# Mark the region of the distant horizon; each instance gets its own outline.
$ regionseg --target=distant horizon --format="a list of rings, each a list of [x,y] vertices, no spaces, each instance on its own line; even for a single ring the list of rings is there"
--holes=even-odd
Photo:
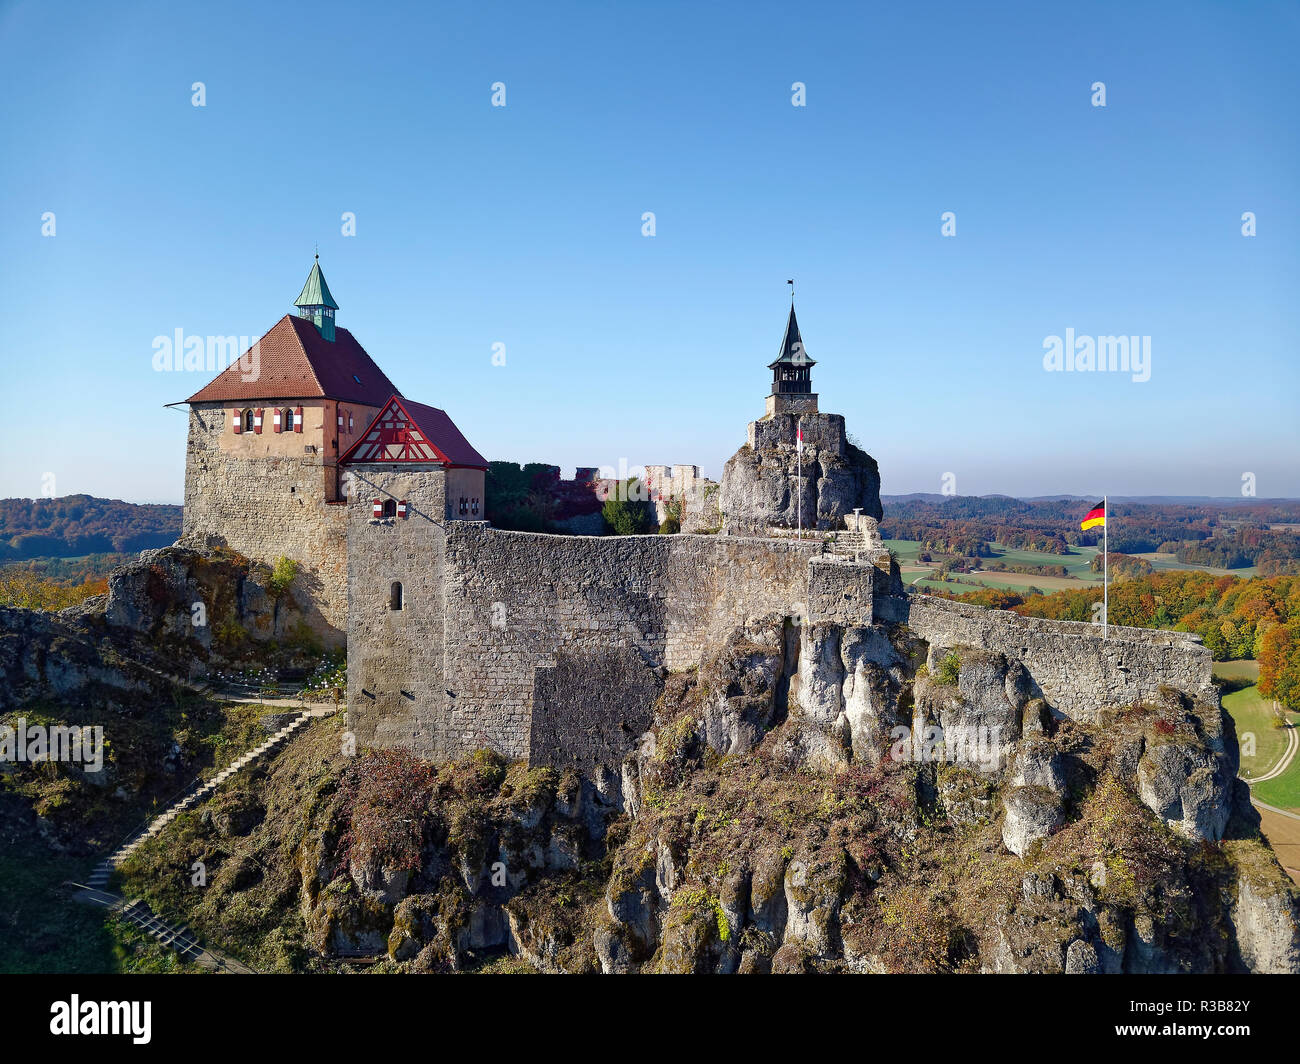
[[[1264,497],[1184,495],[1127,495],[1100,493],[1081,493],[1061,492],[1029,496],[998,492],[946,495],[942,493],[921,491],[888,493],[882,491],[880,496],[882,503],[892,500],[924,497],[937,499],[950,498],[1006,498],[1021,502],[1078,501],[1100,500],[1104,496],[1113,501],[1173,505],[1203,503],[1217,503],[1227,506],[1241,506],[1274,503],[1300,503],[1300,497],[1277,496]],[[0,502],[14,500],[38,502],[46,498],[53,500],[79,495],[136,505],[183,506],[183,502],[164,499],[135,499],[98,495],[91,492],[73,492],[68,495],[50,496],[0,496]],[[572,479],[574,470],[560,469],[561,479]],[[521,466],[528,463],[514,463]]]

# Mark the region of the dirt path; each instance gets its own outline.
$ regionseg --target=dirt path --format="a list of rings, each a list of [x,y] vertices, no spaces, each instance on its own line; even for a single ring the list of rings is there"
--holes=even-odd
[[[1252,800],[1260,814],[1262,831],[1277,855],[1280,862],[1296,884],[1300,887],[1300,815]]]

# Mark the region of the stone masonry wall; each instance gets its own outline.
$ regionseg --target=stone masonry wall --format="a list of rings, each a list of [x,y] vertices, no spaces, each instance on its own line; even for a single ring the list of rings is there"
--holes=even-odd
[[[348,506],[348,726],[357,738],[358,746],[404,747],[431,752],[441,749],[444,695],[442,679],[444,619],[443,597],[445,480],[443,472],[422,466],[421,470],[359,466],[348,472],[350,499]],[[374,498],[408,501],[407,517],[373,518]],[[402,609],[392,609],[392,583],[402,585]]]
[[[578,709],[573,729],[556,728],[557,691],[592,691],[591,700],[606,705],[605,714],[633,729],[645,717],[647,692],[653,685],[646,673],[697,665],[701,652],[749,618],[772,612],[800,615],[807,607],[807,558],[822,551],[822,544],[706,536],[569,537],[510,532],[467,524],[450,527],[447,540],[445,668],[448,731],[441,754],[449,757],[483,746],[548,765],[593,760],[613,740],[578,726]],[[539,685],[545,697],[546,719],[537,721],[538,749],[530,749],[534,732],[533,710]],[[624,730],[629,750],[637,736]]]
[[[187,453],[182,543],[225,545],[259,562],[273,565],[282,554],[301,564],[294,590],[310,626],[330,645],[342,645],[346,626],[346,507],[326,501],[334,496],[336,428],[337,411],[332,401],[303,402],[304,432],[273,433],[269,403],[262,434],[234,433],[231,426],[231,406],[223,404],[196,404],[191,408]],[[355,420],[370,419],[369,408],[353,407]]]
[[[1048,703],[1068,717],[1090,722],[1103,707],[1121,707],[1156,697],[1162,684],[1218,702],[1211,678],[1211,653],[1195,635],[1110,625],[1109,638],[1103,641],[1100,626],[1087,623],[1025,618],[1006,611],[997,611],[923,595],[914,595],[901,599],[878,600],[877,616],[903,622],[934,648],[950,648],[965,645],[1005,654],[1022,662]]]
[[[1087,721],[1101,709],[1153,698],[1163,684],[1212,699],[1209,651],[1190,635],[1115,627],[1105,642],[1094,625],[1040,620],[919,595],[903,595],[887,552],[870,562],[826,555],[823,542],[712,536],[573,537],[502,531],[476,522],[436,522],[445,505],[443,474],[436,471],[367,470],[357,477],[349,512],[349,723],[361,745],[405,746],[433,759],[455,757],[485,746],[535,764],[592,769],[616,764],[650,723],[650,710],[668,671],[694,666],[734,630],[754,618],[774,613],[846,629],[903,622],[930,645],[931,657],[961,645],[1000,652],[1023,663],[1036,688],[1060,713]],[[372,497],[407,498],[410,517],[374,520]],[[403,582],[403,610],[391,610],[391,584]]]

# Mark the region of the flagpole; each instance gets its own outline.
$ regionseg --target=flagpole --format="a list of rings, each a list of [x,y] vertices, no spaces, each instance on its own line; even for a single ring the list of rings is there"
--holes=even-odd
[[[1103,496],[1103,530],[1104,536],[1103,540],[1104,562],[1103,591],[1104,599],[1103,640],[1108,639],[1108,537],[1109,517],[1108,496]]]

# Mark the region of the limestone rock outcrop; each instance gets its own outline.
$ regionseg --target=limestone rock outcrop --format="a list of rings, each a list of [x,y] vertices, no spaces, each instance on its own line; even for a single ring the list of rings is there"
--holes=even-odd
[[[803,528],[826,531],[844,527],[844,519],[857,508],[879,521],[881,514],[879,469],[875,459],[848,441],[842,415],[815,413],[803,414],[777,413],[749,425],[748,441],[726,463],[721,483],[719,505],[726,534],[767,534],[768,528],[797,529],[802,499]],[[802,480],[795,433],[801,423],[803,432]]]

